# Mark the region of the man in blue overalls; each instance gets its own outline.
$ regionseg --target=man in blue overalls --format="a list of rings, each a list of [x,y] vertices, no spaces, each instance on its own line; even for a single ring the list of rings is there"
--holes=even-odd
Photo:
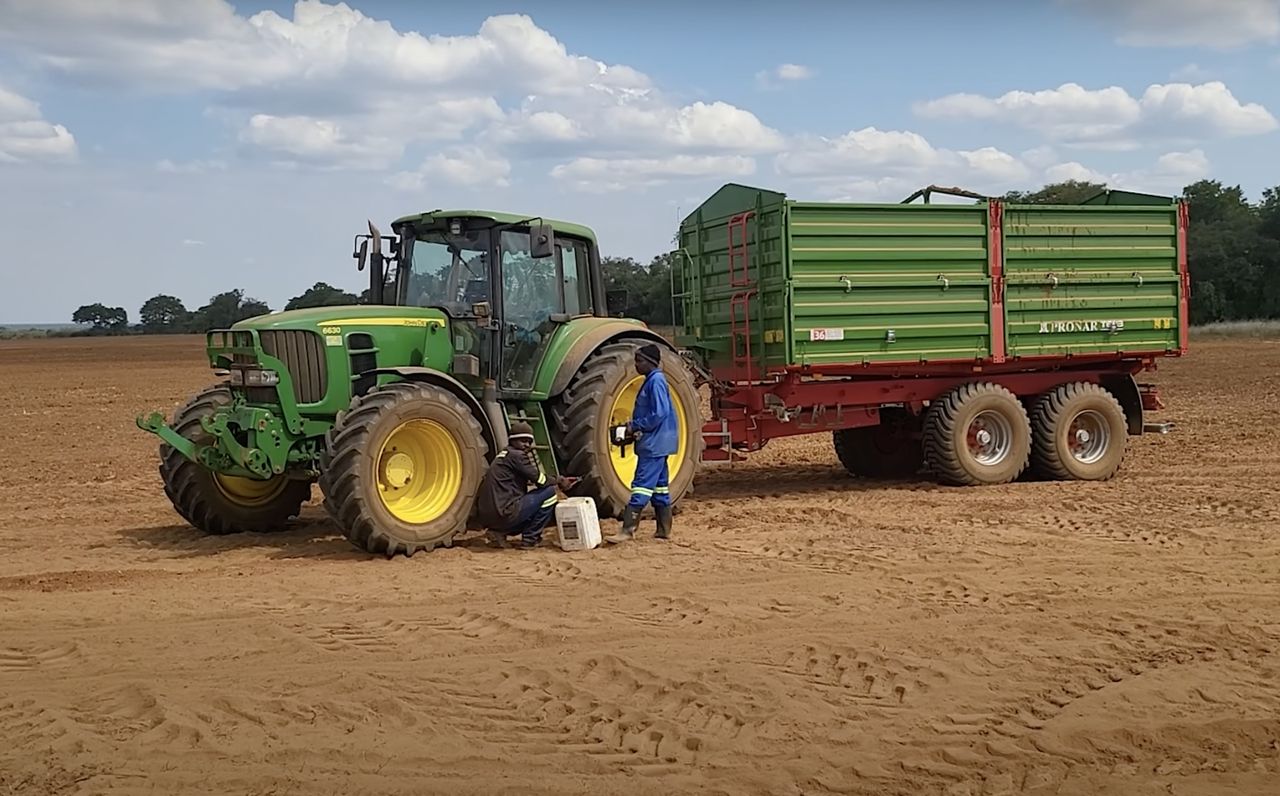
[[[656,539],[669,539],[672,528],[672,514],[669,485],[668,457],[677,452],[680,431],[671,400],[668,384],[661,368],[661,353],[657,345],[647,344],[635,350],[635,369],[645,379],[633,406],[632,418],[627,424],[628,434],[634,436],[637,464],[629,502],[623,514],[621,532],[604,540],[615,544],[633,539],[638,525],[641,512],[651,501],[657,522]]]

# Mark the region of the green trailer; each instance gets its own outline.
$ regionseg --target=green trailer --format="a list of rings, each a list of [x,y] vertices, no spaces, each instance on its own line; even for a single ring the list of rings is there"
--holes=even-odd
[[[1169,427],[1145,422],[1143,412],[1160,406],[1154,388],[1134,379],[1158,358],[1185,354],[1187,341],[1186,205],[1171,198],[1108,190],[1079,205],[1017,205],[954,189],[928,188],[895,205],[801,202],[772,191],[729,183],[707,200],[681,223],[672,287],[679,314],[678,340],[712,388],[712,418],[704,428],[706,458],[724,460],[762,447],[772,437],[818,432],[832,433],[839,457],[851,471],[865,475],[908,475],[925,466],[949,483],[1001,483],[1033,470],[1055,477],[1106,478],[1117,472],[1128,435]],[[952,195],[947,203],[930,202],[939,193]]]

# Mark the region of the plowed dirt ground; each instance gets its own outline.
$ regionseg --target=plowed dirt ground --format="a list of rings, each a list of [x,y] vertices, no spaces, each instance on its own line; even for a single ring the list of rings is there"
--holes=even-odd
[[[827,436],[782,441],[735,468],[707,471],[666,546],[647,537],[629,547],[576,554],[490,550],[477,541],[411,559],[375,560],[350,549],[313,504],[293,530],[274,535],[202,536],[177,519],[159,488],[154,440],[131,425],[140,410],[171,409],[210,380],[197,339],[0,342],[0,419],[5,472],[0,481],[0,793],[485,793],[896,793],[1177,794],[1277,793],[1280,784],[1280,342],[1204,342],[1157,373],[1177,433],[1134,439],[1122,475],[1110,483],[1019,483],[1002,488],[950,489],[923,482],[877,485],[852,480],[838,467]]]

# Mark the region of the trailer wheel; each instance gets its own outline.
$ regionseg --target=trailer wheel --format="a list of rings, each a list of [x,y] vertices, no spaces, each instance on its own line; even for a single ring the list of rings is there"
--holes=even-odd
[[[833,431],[833,444],[839,461],[851,475],[869,478],[898,479],[911,477],[921,470],[923,462],[923,446],[918,434],[919,419],[907,411],[890,407],[880,411],[881,422],[877,425]]]
[[[592,496],[602,517],[619,517],[629,500],[636,459],[635,449],[628,449],[624,458],[620,449],[611,445],[608,436],[610,426],[627,422],[643,379],[634,370],[634,353],[640,341],[621,341],[601,346],[579,369],[563,394],[550,404],[552,441],[565,473],[582,478],[571,494]],[[670,389],[681,435],[678,451],[668,459],[670,497],[675,506],[690,491],[700,463],[703,446],[701,431],[700,398],[694,379],[677,355],[662,348],[663,370]]]
[[[1116,474],[1124,458],[1127,438],[1127,423],[1122,406],[1112,394],[1097,384],[1079,382],[1063,385],[1041,397],[1032,412],[1033,436],[1032,459],[1034,468],[1045,477],[1061,480],[1108,480]]]
[[[398,381],[354,398],[349,409],[339,415],[328,437],[321,483],[327,509],[348,540],[359,549],[389,557],[450,545],[454,536],[465,528],[486,468],[486,446],[480,425],[467,406],[447,391],[431,384]]]
[[[159,447],[160,461],[159,471],[166,493],[178,514],[196,528],[206,533],[218,535],[242,532],[269,532],[284,529],[289,521],[300,513],[302,504],[310,498],[311,486],[309,481],[291,479],[281,476],[263,480],[221,475],[189,460],[171,446],[162,443]],[[231,393],[225,386],[213,386],[198,394],[175,414],[172,427],[179,434],[198,443],[207,444],[212,440],[200,424],[200,419],[231,403]]]
[[[1016,479],[1027,466],[1030,457],[1031,431],[1027,412],[1016,396],[1004,387],[988,382],[961,385],[931,404],[924,425],[924,450],[927,463],[940,481],[954,485],[990,485],[1007,483]]]

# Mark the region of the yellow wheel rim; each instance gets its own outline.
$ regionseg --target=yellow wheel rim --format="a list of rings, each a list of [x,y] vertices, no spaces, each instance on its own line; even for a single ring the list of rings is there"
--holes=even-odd
[[[445,426],[433,420],[415,419],[403,423],[392,432],[382,446],[375,461],[377,486],[383,506],[397,519],[408,524],[426,524],[443,516],[453,504],[461,491],[463,476],[463,460],[461,446]]]
[[[615,398],[610,410],[608,426],[623,425],[631,419],[637,396],[644,381],[644,376],[637,376],[625,383]],[[688,440],[686,410],[678,394],[669,387],[670,397],[677,420],[678,434],[678,447],[676,453],[668,457],[668,470],[670,479],[674,480],[679,472],[687,454]],[[610,461],[613,471],[625,488],[630,488],[635,475],[637,457],[633,448],[629,447],[625,459],[619,446],[610,445]]]
[[[214,484],[225,499],[239,506],[252,507],[268,504],[282,493],[289,481],[281,475],[268,480],[260,480],[214,473]]]

